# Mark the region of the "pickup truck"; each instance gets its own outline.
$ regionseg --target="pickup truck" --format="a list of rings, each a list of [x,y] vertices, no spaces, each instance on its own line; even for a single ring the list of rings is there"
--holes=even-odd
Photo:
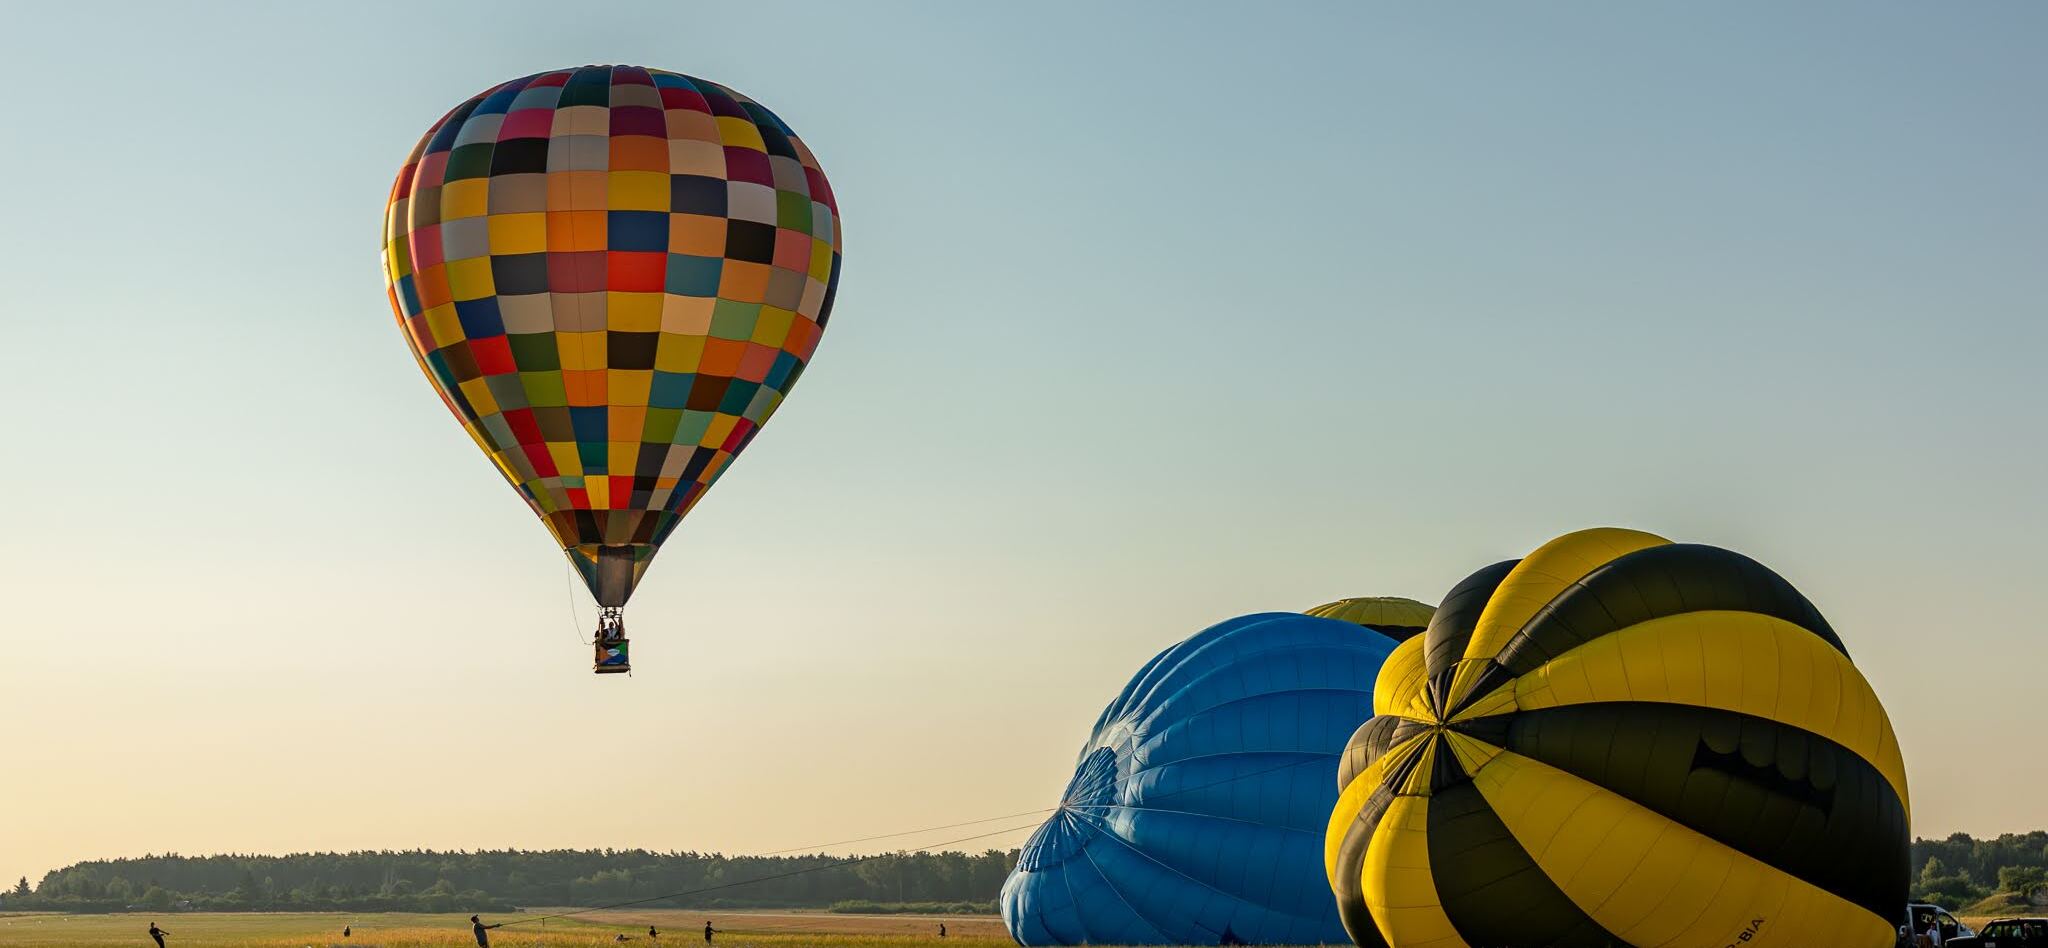
[[[2028,917],[2024,918],[2002,918],[1989,921],[1981,933],[1971,936],[1962,936],[1944,943],[1943,948],[2048,948],[2048,918]]]

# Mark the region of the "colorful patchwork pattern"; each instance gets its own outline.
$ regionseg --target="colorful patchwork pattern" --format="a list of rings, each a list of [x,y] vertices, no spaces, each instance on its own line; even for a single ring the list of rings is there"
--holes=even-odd
[[[832,190],[810,151],[773,112],[724,86],[679,74],[628,66],[591,66],[536,74],[497,86],[461,104],[427,131],[397,177],[386,212],[383,259],[390,303],[422,369],[462,424],[548,527],[594,587],[598,548],[627,547],[634,551],[636,583],[656,549],[772,415],[810,360],[830,314],[839,278],[843,235]]]

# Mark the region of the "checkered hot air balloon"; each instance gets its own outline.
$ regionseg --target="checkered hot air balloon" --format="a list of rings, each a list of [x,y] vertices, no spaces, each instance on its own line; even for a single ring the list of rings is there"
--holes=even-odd
[[[400,170],[386,211],[383,260],[391,306],[420,367],[467,431],[546,525],[605,611],[610,630],[659,546],[772,415],[808,363],[828,322],[840,272],[841,230],[833,192],[811,151],[775,114],[729,88],[690,76],[633,66],[587,66],[539,73],[494,87],[457,106],[428,130]],[[608,669],[601,647],[600,670],[624,670],[624,642],[618,638]]]

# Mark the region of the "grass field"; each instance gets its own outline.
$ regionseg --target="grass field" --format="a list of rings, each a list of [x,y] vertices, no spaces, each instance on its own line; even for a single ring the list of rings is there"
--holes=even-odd
[[[709,919],[720,931],[713,948],[1005,948],[1014,944],[996,916],[843,915],[820,912],[716,912],[652,909],[643,911],[611,910],[512,926],[491,932],[493,948],[537,948],[541,946],[668,946],[700,948],[702,924]],[[102,946],[150,946],[145,930],[153,919],[170,932],[170,948],[462,948],[473,945],[466,915],[402,914],[187,913],[183,914],[45,915],[0,915],[0,948],[98,948]],[[1965,922],[1981,930],[1986,916],[1961,916]],[[649,924],[663,932],[657,943],[645,937]],[[530,916],[486,916],[485,921],[516,921]],[[935,936],[940,923],[946,924],[949,936],[942,941]],[[353,926],[352,938],[342,940],[342,926]]]
[[[511,925],[491,932],[493,948],[618,945],[617,935],[627,935],[626,944],[646,948],[655,944],[694,948],[702,945],[702,925],[708,920],[721,931],[714,948],[997,948],[1013,944],[995,916],[870,916],[799,912],[710,912],[691,910],[651,909],[605,911]],[[185,913],[177,914],[49,915],[0,915],[0,948],[85,948],[150,945],[146,930],[153,920],[168,932],[170,948],[325,948],[457,948],[474,945],[466,915],[295,913]],[[515,922],[532,916],[485,916],[485,922]],[[657,943],[645,936],[649,924],[663,932]],[[941,942],[936,930],[945,923],[949,936]],[[345,924],[354,930],[345,942],[341,932]]]

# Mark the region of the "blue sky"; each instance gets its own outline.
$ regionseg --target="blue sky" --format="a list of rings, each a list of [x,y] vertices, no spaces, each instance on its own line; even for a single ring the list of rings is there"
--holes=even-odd
[[[1886,702],[1906,750],[1919,834],[2038,829],[2042,763],[2000,759],[2040,712],[2041,609],[2048,216],[2048,10],[2023,4],[1247,5],[347,4],[320,10],[242,2],[203,10],[50,4],[12,11],[0,54],[15,69],[0,246],[9,529],[0,538],[0,711],[13,778],[0,782],[0,876],[139,851],[570,845],[767,849],[1028,809],[1054,798],[1090,721],[1146,656],[1216,620],[1352,595],[1435,597],[1472,570],[1575,528],[1612,523],[1742,550],[1777,568],[1820,604]],[[770,105],[810,143],[830,175],[846,221],[846,269],[830,332],[791,401],[661,553],[631,611],[640,671],[627,683],[588,677],[561,556],[419,378],[384,301],[376,260],[389,181],[418,135],[453,103],[511,76],[583,62],[633,62],[708,77]],[[594,818],[581,801],[605,785],[620,805]],[[92,821],[26,819],[48,809],[93,810]]]

